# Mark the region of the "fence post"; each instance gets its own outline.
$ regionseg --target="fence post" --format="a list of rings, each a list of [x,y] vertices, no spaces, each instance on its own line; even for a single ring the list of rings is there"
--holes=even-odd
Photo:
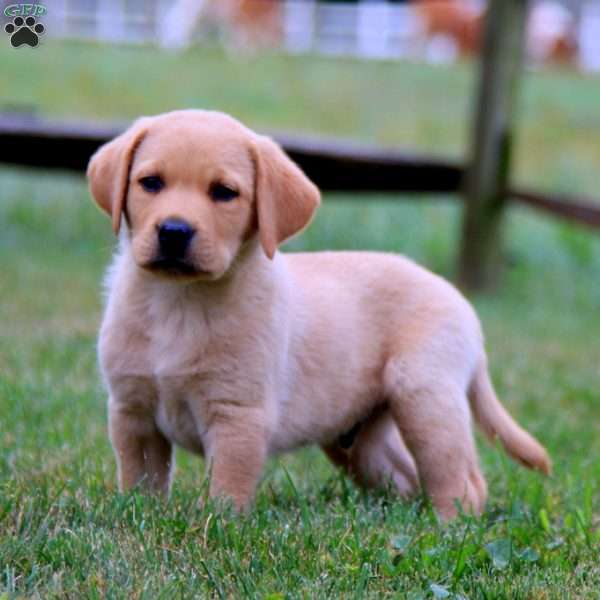
[[[491,287],[500,278],[502,262],[502,249],[501,230],[509,180],[513,137],[514,113],[519,78],[522,66],[525,42],[528,0],[489,0],[485,26],[483,50],[480,67],[476,113],[464,190],[465,201],[459,262],[459,282],[465,289],[478,290]]]

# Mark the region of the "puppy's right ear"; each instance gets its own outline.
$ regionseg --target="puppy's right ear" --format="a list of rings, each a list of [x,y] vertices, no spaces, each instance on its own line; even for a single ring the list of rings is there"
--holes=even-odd
[[[113,232],[119,233],[122,213],[125,207],[132,161],[136,150],[147,131],[150,119],[144,117],[139,119],[126,131],[113,140],[100,147],[90,159],[87,170],[91,193],[98,205],[112,217]]]

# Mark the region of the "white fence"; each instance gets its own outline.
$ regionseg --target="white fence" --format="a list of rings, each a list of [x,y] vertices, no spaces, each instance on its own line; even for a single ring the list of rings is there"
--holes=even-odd
[[[584,70],[595,71],[600,71],[600,2],[591,2],[583,6],[579,30],[579,58],[580,64]]]
[[[330,3],[313,0],[282,0],[283,32],[283,44],[287,51],[295,53],[314,52],[328,54],[351,55],[374,59],[406,58],[436,62],[449,62],[456,58],[457,50],[448,39],[427,39],[423,36],[422,25],[413,7],[409,4],[390,3],[385,0],[364,0],[351,4]],[[64,38],[76,38],[129,44],[148,43],[161,43],[173,47],[184,46],[191,42],[209,39],[227,40],[227,27],[214,9],[220,0],[54,0],[47,3],[48,12],[44,19],[48,35]],[[581,6],[577,31],[579,51],[579,65],[585,70],[600,71],[600,0],[587,0]],[[464,0],[473,3],[482,3],[484,0]]]
[[[394,4],[386,2],[362,2],[355,4],[331,4],[312,2],[304,0],[291,0],[284,3],[284,44],[290,52],[320,52],[325,54],[354,55],[369,58],[386,58],[416,56],[420,54],[419,43],[422,39],[420,22],[411,6]]]

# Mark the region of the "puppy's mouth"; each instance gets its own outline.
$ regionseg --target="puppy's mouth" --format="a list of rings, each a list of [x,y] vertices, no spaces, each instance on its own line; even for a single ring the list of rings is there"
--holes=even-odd
[[[187,261],[183,259],[173,258],[158,257],[145,265],[145,268],[153,272],[173,277],[183,277],[187,278],[192,277],[206,276],[211,274],[209,272],[198,268]]]

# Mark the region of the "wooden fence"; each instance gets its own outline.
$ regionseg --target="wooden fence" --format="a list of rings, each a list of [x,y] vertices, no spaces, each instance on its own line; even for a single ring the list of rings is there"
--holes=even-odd
[[[465,168],[461,164],[442,158],[415,155],[399,151],[335,140],[267,132],[273,136],[316,184],[324,191],[417,193],[438,194],[458,194],[462,191]],[[79,122],[61,122],[7,113],[0,115],[0,163],[84,172],[90,157],[97,148],[123,131],[126,124],[99,124]],[[509,188],[508,198],[567,220],[600,230],[600,201],[583,198],[551,195],[529,190]]]
[[[459,164],[439,159],[415,156],[396,151],[364,146],[341,141],[297,136],[270,132],[272,136],[281,144],[290,156],[322,190],[331,191],[436,192],[456,192],[461,185],[462,170]],[[125,124],[62,123],[14,115],[0,114],[0,162],[37,167],[84,171],[90,156],[101,144],[113,138],[125,129]]]

